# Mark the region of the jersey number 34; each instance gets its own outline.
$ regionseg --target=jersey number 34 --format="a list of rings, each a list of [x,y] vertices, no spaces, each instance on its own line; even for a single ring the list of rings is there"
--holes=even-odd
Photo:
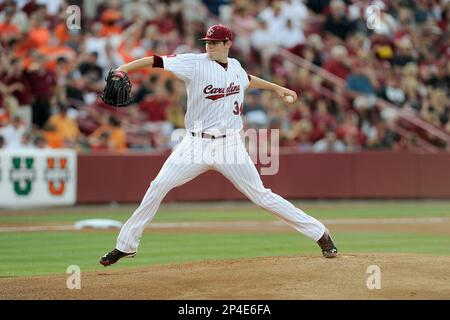
[[[235,101],[234,103],[234,107],[235,107],[233,111],[233,114],[237,115],[241,115],[243,112],[243,103],[242,103],[239,105],[238,101]]]

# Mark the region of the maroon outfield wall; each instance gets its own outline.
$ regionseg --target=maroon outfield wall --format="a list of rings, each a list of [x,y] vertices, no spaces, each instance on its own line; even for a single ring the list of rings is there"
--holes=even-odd
[[[286,154],[280,155],[279,172],[274,176],[261,176],[265,186],[284,197],[294,199],[326,199],[411,198],[450,198],[450,154],[420,154],[406,153],[364,152],[351,154]],[[78,160],[78,203],[127,202],[135,202],[140,201],[152,180],[156,176],[168,155],[79,155]],[[210,170],[186,184],[169,192],[164,201],[236,200],[245,198],[228,180],[216,172]]]

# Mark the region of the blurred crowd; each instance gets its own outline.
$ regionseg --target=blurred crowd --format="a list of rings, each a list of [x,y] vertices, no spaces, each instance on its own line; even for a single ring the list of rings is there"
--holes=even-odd
[[[99,99],[108,71],[132,60],[147,56],[205,51],[200,40],[208,26],[216,22],[214,17],[231,26],[235,33],[231,56],[239,59],[247,72],[295,90],[301,96],[295,104],[287,105],[269,92],[247,90],[243,117],[246,128],[280,129],[280,146],[300,151],[327,152],[348,152],[371,149],[414,150],[417,146],[413,135],[405,136],[397,133],[394,114],[379,109],[375,103],[377,97],[386,100],[399,109],[409,110],[441,130],[450,132],[450,103],[449,94],[450,72],[450,0],[400,0],[396,1],[324,0],[249,0],[186,0],[76,1],[50,0],[0,1],[0,148],[74,148],[82,152],[114,151],[119,152],[170,150],[173,144],[170,138],[173,131],[184,127],[184,114],[186,110],[186,94],[184,84],[163,70],[149,69],[131,73],[133,104],[126,108],[111,108]],[[323,77],[297,65],[280,53],[281,47],[336,76]],[[77,11],[71,5],[81,8],[80,19],[73,18]]]

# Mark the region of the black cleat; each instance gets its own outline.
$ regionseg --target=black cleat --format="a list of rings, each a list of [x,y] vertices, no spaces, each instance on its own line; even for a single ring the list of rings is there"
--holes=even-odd
[[[333,258],[337,256],[337,249],[333,242],[328,230],[325,230],[324,234],[323,235],[317,242],[317,243],[320,247],[322,250],[323,256],[326,258]]]
[[[136,252],[132,253],[125,253],[120,251],[116,249],[115,249],[101,257],[100,262],[99,260],[100,264],[101,264],[106,267],[115,263],[120,259],[126,257],[128,257],[133,258],[136,254]]]

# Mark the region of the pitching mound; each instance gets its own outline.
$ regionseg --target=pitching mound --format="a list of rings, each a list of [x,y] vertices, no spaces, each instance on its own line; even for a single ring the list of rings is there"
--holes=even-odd
[[[183,264],[162,265],[139,268],[116,270],[112,266],[99,271],[81,274],[81,290],[70,290],[66,288],[67,275],[12,278],[0,279],[0,299],[181,299],[344,299],[450,299],[450,257],[407,254],[341,254],[337,259],[325,259],[319,256],[291,256],[199,262]],[[381,270],[381,289],[368,290],[367,281],[371,274],[366,273],[368,266],[377,265]],[[126,260],[118,262],[126,264]]]

